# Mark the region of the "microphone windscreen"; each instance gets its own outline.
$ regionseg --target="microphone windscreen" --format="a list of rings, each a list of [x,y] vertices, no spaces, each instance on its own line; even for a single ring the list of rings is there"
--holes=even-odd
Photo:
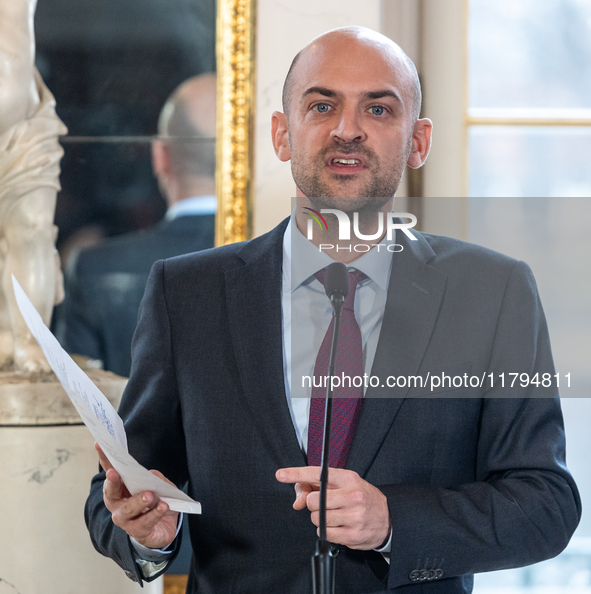
[[[341,293],[344,299],[347,296],[349,291],[349,273],[347,268],[343,263],[335,262],[326,267],[326,271],[324,285],[327,296],[332,300],[333,296],[337,293]]]

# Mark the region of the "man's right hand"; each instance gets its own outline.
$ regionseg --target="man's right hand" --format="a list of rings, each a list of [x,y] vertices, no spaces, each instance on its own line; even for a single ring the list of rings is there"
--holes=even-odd
[[[166,503],[159,500],[156,495],[148,490],[133,496],[128,491],[119,474],[115,471],[99,445],[95,442],[95,448],[98,452],[101,466],[106,472],[106,478],[103,485],[103,497],[105,505],[112,515],[112,521],[138,542],[146,547],[158,549],[166,547],[172,543],[177,532],[178,512],[171,511]],[[172,485],[173,483],[156,470],[149,471]]]

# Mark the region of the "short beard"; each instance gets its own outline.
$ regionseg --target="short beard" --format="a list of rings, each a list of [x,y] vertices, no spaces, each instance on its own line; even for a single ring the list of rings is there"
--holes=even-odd
[[[334,178],[338,186],[336,190],[331,190],[328,184],[320,180],[324,167],[325,157],[329,151],[334,150],[336,146],[331,146],[321,150],[317,157],[316,164],[312,171],[301,167],[301,161],[292,151],[292,174],[297,186],[309,200],[313,207],[317,210],[324,208],[334,208],[349,212],[377,212],[395,195],[403,175],[404,167],[410,153],[412,137],[409,137],[404,153],[395,165],[380,176],[378,172],[382,171],[379,158],[372,149],[360,146],[352,143],[338,145],[338,152],[345,154],[360,153],[365,156],[372,175],[367,184],[352,196],[346,193],[347,183],[351,181],[351,176],[335,174]],[[361,199],[351,202],[344,208],[343,201],[338,199],[345,197]],[[338,187],[343,187],[343,192],[338,191]]]

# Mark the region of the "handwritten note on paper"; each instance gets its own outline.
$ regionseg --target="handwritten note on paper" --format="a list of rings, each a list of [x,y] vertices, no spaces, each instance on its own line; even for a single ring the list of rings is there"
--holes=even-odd
[[[128,453],[126,436],[123,422],[109,401],[65,351],[47,327],[14,276],[12,276],[13,285],[18,306],[29,329],[40,345],[50,365],[85,424],[115,469],[121,476],[130,493],[135,494],[145,490],[151,491],[168,504],[171,510],[189,513],[201,513],[201,505],[183,492],[154,475],[141,465]]]

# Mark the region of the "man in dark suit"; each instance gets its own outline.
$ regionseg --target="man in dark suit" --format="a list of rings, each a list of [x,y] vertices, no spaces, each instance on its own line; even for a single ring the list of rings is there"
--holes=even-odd
[[[164,220],[151,229],[112,238],[74,255],[69,263],[66,278],[66,296],[56,324],[56,335],[67,351],[103,361],[104,368],[127,378],[131,365],[131,341],[136,325],[139,306],[151,266],[156,260],[213,247],[216,204],[215,194],[215,138],[216,78],[214,74],[205,74],[187,80],[176,89],[162,109],[158,124],[158,139],[153,141],[152,150],[153,169],[168,207]]]
[[[284,112],[273,115],[273,141],[278,158],[291,161],[299,202],[293,216],[268,234],[251,241],[157,263],[151,271],[135,337],[132,372],[120,411],[128,430],[129,450],[142,464],[157,469],[203,504],[203,515],[189,517],[194,558],[187,591],[203,593],[238,592],[306,593],[311,591],[310,559],[318,525],[318,466],[306,466],[313,430],[310,398],[299,398],[299,370],[312,368],[331,310],[316,273],[332,259],[319,250],[321,240],[340,249],[329,254],[361,272],[354,308],[363,345],[363,369],[382,379],[445,373],[452,377],[497,375],[511,371],[554,374],[546,325],[533,278],[526,264],[460,241],[415,233],[415,240],[402,233],[359,258],[361,241],[340,238],[334,225],[307,241],[305,208],[358,212],[359,231],[368,236],[376,231],[376,211],[385,216],[391,209],[404,166],[421,167],[429,152],[431,121],[418,118],[421,97],[415,68],[396,44],[376,33],[360,27],[334,30],[314,40],[295,58],[284,88]],[[366,389],[345,465],[330,471],[328,495],[328,536],[337,554],[337,593],[399,592],[470,593],[473,573],[528,564],[556,555],[565,547],[580,518],[580,499],[564,461],[564,431],[555,386],[503,389],[497,380],[493,385],[378,385]],[[102,453],[103,472],[94,477],[85,515],[95,547],[115,560],[134,580],[153,579],[175,553],[178,516],[148,491],[132,496]],[[303,333],[317,349],[311,353],[293,336],[316,315],[322,330]]]

